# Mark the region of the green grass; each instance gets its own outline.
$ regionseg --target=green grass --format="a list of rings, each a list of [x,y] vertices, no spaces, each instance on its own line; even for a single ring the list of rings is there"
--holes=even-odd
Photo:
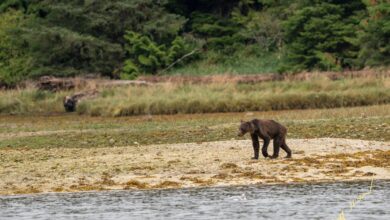
[[[271,73],[277,73],[282,61],[282,54],[276,53],[259,53],[259,51],[263,51],[255,48],[248,48],[245,50],[240,50],[232,55],[226,56],[226,53],[220,54],[216,52],[211,51],[207,53],[206,57],[198,61],[196,61],[186,65],[173,68],[164,74],[173,75],[200,75],[231,74],[248,74]]]
[[[0,147],[25,147],[30,148],[79,147],[88,148],[99,147],[173,143],[202,142],[237,139],[236,134],[240,119],[248,120],[252,118],[270,118],[275,119],[288,127],[289,131],[288,138],[309,138],[332,137],[385,141],[390,141],[390,105],[320,110],[300,110],[245,113],[230,113],[158,116],[147,117],[143,116],[114,118],[110,117],[92,117],[75,115],[39,117],[15,116],[0,116]]]

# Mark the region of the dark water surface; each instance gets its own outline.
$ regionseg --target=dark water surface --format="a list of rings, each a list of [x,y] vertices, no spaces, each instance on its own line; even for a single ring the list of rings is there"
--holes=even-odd
[[[349,207],[352,201],[358,199],[359,195],[370,191],[371,182],[312,184],[303,185],[249,186],[191,189],[138,191],[121,191],[32,195],[10,196],[0,196],[0,219],[57,219],[189,219],[319,219],[336,219],[343,209],[346,219],[390,219],[390,181],[374,181],[372,191],[359,201],[351,211]]]

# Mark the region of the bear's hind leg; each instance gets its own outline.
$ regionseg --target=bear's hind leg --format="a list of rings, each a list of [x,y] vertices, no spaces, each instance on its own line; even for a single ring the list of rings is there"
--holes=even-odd
[[[280,138],[275,138],[273,141],[273,155],[269,158],[273,159],[278,158],[280,149],[282,143]]]
[[[282,142],[281,147],[287,154],[288,155],[284,158],[291,158],[292,156],[292,152],[291,150],[287,145],[285,141],[285,139],[283,139]]]

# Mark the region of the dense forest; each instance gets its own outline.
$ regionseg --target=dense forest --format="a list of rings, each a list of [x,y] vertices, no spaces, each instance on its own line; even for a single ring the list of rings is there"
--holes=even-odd
[[[13,85],[25,79],[33,79],[44,75],[67,76],[94,74],[113,78],[132,79],[141,74],[168,74],[174,72],[191,72],[190,68],[200,68],[215,65],[229,66],[233,64],[249,62],[255,69],[236,71],[242,73],[259,73],[268,71],[283,73],[292,73],[301,71],[361,69],[367,67],[385,67],[390,65],[390,4],[388,0],[217,0],[114,0],[110,1],[94,0],[0,0],[0,84]],[[272,69],[266,69],[267,65],[272,65]]]

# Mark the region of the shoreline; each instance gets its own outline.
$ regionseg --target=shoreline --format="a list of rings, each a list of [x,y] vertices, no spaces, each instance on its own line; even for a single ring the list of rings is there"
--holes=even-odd
[[[101,190],[79,191],[75,191],[53,192],[40,192],[36,193],[16,194],[0,194],[0,198],[19,197],[29,196],[52,195],[62,195],[80,193],[103,193],[127,191],[147,191],[158,190],[156,191],[163,190],[179,190],[198,189],[213,188],[217,188],[224,187],[222,188],[235,187],[242,187],[265,186],[280,186],[295,185],[293,186],[302,185],[319,185],[326,184],[347,183],[371,183],[373,180],[373,187],[375,187],[375,182],[380,181],[380,182],[385,181],[390,181],[390,178],[382,179],[377,179],[371,178],[373,179],[366,179],[348,180],[326,181],[317,181],[301,182],[279,183],[272,183],[256,184],[234,185],[212,186],[194,186],[190,187],[168,188],[160,188],[138,189],[111,189]]]
[[[289,139],[288,143],[293,151],[293,159],[282,159],[284,151],[276,161],[262,158],[256,161],[250,159],[253,153],[250,140],[240,140],[194,143],[95,148],[82,148],[0,149],[0,153],[4,160],[0,162],[3,168],[0,172],[0,195],[45,193],[46,192],[68,192],[140,189],[155,189],[229,186],[260,184],[279,184],[329,182],[380,179],[390,179],[390,142],[385,142],[332,138],[320,138],[316,139]],[[272,145],[267,151],[272,152]]]

